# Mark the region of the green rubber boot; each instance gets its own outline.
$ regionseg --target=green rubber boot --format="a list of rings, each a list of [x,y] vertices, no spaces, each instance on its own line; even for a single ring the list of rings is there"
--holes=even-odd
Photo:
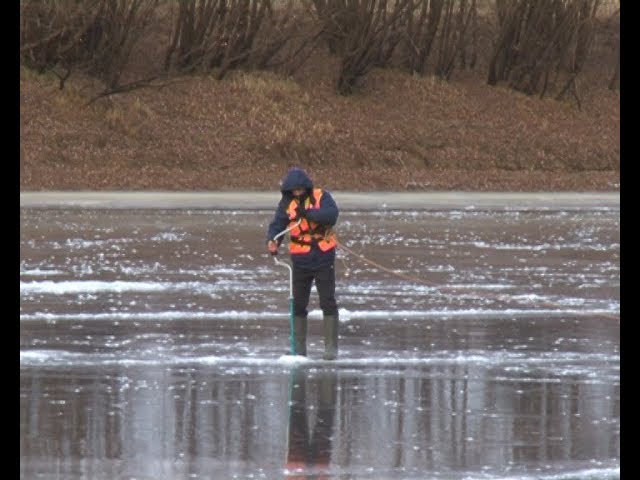
[[[295,351],[297,355],[306,356],[307,353],[306,348],[307,326],[307,318],[302,316],[295,316],[294,319],[295,347]]]
[[[332,360],[336,359],[338,352],[338,315],[324,315],[323,318],[324,340],[325,344],[325,350],[323,358],[326,360]]]

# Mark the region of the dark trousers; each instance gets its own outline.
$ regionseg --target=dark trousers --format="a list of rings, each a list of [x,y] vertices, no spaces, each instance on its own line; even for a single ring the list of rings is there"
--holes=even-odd
[[[307,308],[309,303],[312,284],[315,282],[316,289],[318,293],[320,307],[324,315],[338,315],[338,309],[335,297],[335,272],[334,263],[318,269],[305,269],[294,265],[292,270],[293,280],[294,316],[306,317],[308,313]]]

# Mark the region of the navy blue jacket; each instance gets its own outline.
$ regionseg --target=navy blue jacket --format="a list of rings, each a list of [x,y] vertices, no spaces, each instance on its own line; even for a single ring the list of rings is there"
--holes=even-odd
[[[268,227],[267,236],[267,241],[271,240],[279,233],[289,227],[289,218],[286,211],[294,196],[292,190],[302,188],[306,190],[305,196],[313,197],[312,193],[314,188],[312,181],[305,171],[299,168],[291,168],[281,183],[281,189],[282,197],[277,207],[273,218]],[[316,208],[305,211],[307,219],[322,225],[333,226],[337,223],[339,212],[337,205],[329,192],[323,189],[323,194],[320,200],[320,205]],[[303,254],[290,255],[294,265],[302,268],[317,269],[333,264],[335,260],[335,248],[323,253],[317,245],[313,245],[310,252]],[[278,238],[278,246],[282,243],[284,235]]]

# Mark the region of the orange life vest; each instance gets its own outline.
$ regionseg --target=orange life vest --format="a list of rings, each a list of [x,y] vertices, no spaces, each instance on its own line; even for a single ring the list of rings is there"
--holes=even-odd
[[[337,243],[335,236],[331,228],[303,218],[299,225],[296,226],[296,211],[299,201],[294,197],[286,210],[290,220],[289,227],[294,227],[289,231],[290,236],[289,249],[290,254],[302,254],[310,252],[312,243],[316,243],[322,252],[326,252],[336,247]],[[315,208],[319,208],[321,198],[323,193],[321,189],[318,188],[313,190],[314,203],[312,204],[308,196],[305,200],[305,209],[310,210]]]

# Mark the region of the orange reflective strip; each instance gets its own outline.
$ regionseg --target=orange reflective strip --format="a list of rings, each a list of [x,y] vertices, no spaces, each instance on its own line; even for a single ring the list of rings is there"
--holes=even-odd
[[[309,232],[317,227],[316,222],[311,222],[304,218],[301,223],[290,231],[291,237],[296,237],[302,241],[311,243],[312,237]],[[326,252],[338,246],[334,235],[330,235],[325,239],[323,235],[317,234],[313,236],[317,241],[321,251]],[[311,246],[297,243],[289,241],[289,249],[290,253],[295,254],[307,253],[311,250]],[[305,202],[305,208],[310,209],[319,208],[320,202],[323,192],[319,188],[313,190],[314,203],[312,206],[309,197]],[[295,226],[294,220],[296,213],[296,209],[298,202],[294,199],[292,199],[287,209],[287,213],[291,221],[289,226]]]
[[[291,254],[293,254],[308,253],[311,249],[312,248],[308,245],[302,245],[290,243],[290,248],[289,250]]]

